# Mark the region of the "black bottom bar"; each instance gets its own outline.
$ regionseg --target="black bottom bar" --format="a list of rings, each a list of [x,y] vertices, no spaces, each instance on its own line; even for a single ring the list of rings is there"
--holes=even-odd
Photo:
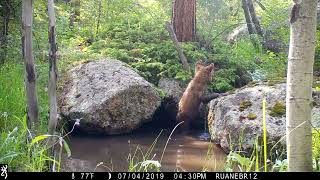
[[[45,172],[41,173],[27,172],[7,172],[7,180],[16,179],[22,180],[26,179],[31,180],[47,180],[51,179],[58,180],[65,180],[63,179],[72,180],[135,180],[160,180],[164,179],[175,180],[187,180],[191,179],[198,180],[214,180],[212,179],[223,180],[233,179],[240,180],[265,180],[269,180],[273,178],[282,178],[287,179],[293,178],[316,179],[320,179],[320,172],[308,172],[304,173],[300,172],[288,173],[270,173],[250,172],[246,173],[242,172],[130,172],[110,172],[112,173],[104,172],[63,172],[59,173]],[[0,179],[6,179],[1,174]]]

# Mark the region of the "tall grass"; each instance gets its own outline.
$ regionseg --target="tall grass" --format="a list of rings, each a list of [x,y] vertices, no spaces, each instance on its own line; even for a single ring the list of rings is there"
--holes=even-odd
[[[261,158],[259,153],[261,153],[262,149],[260,148],[261,146],[259,143],[259,138],[257,135],[255,142],[253,150],[250,157],[247,157],[243,155],[240,151],[231,151],[228,155],[225,170],[228,171],[246,171],[244,172],[254,171],[258,172],[262,170],[262,171],[267,172],[268,170],[268,166],[267,164],[269,160],[267,159],[268,155],[267,150],[267,136],[266,115],[266,99],[264,98],[262,102],[262,109],[263,117],[262,119],[263,123],[262,130],[263,130],[262,134],[263,158],[263,162],[261,162]],[[239,140],[239,147],[243,147],[241,145],[242,139],[242,135],[240,135]],[[263,165],[262,167],[260,166]]]
[[[41,143],[35,143],[31,146],[30,142],[28,142],[28,139],[33,139],[28,130],[26,120],[26,107],[24,81],[24,68],[23,64],[15,64],[8,63],[1,65],[0,70],[0,145],[0,163],[8,164],[10,169],[14,171],[47,171],[46,162],[51,160],[47,155],[47,149],[45,145]],[[37,65],[38,95],[40,107],[40,112],[41,128],[39,132],[46,132],[47,123],[46,118],[48,111],[48,103],[46,89],[47,69],[46,65]]]
[[[140,172],[155,171],[160,172],[161,170],[161,165],[159,161],[155,160],[154,161],[155,155],[156,154],[152,155],[152,153],[154,148],[159,138],[162,133],[162,129],[156,138],[148,149],[146,153],[143,152],[139,146],[137,146],[133,154],[129,153],[128,158],[129,165],[128,170],[130,172]],[[130,150],[131,152],[131,147]]]
[[[23,119],[25,112],[25,96],[23,76],[23,66],[19,64],[5,64],[0,67],[0,131],[1,129],[0,143],[2,144],[0,150],[0,163],[7,163],[11,169],[17,169],[22,170],[21,163],[24,162],[26,157],[23,156],[26,148],[24,145],[26,140],[26,133],[27,133]]]
[[[267,136],[266,121],[266,98],[264,98],[263,101],[262,105],[263,103],[263,139],[264,155],[264,171],[267,172]],[[257,155],[258,157],[258,152]]]
[[[20,64],[5,64],[0,66],[0,126],[1,130],[13,129],[17,124],[17,117],[23,117],[25,114],[25,98],[24,83],[24,79],[23,66]],[[23,125],[19,124],[21,128],[21,126]]]

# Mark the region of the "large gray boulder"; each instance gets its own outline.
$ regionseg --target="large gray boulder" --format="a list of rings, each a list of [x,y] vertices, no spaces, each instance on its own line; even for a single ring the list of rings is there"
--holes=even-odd
[[[183,93],[185,89],[178,80],[167,78],[161,78],[159,81],[158,86],[165,94],[166,97],[171,98],[177,103],[178,103],[183,94]]]
[[[71,70],[67,73],[59,100],[60,113],[66,120],[73,122],[80,118],[80,130],[90,134],[97,134],[101,133],[108,134],[116,134],[127,133],[132,131],[151,119],[156,109],[159,107],[161,99],[150,83],[149,83],[124,63],[117,60],[108,59],[104,60],[94,61],[79,65]]]
[[[210,102],[209,107],[208,121],[210,134],[213,141],[221,145],[224,150],[228,152],[231,150],[236,151],[243,151],[249,153],[254,148],[256,137],[262,138],[262,132],[263,134],[262,107],[263,98],[266,97],[266,105],[267,137],[269,146],[273,146],[279,141],[280,142],[278,148],[282,148],[285,143],[285,137],[283,142],[278,140],[285,136],[286,131],[285,113],[286,83],[270,86],[266,84],[259,84],[252,86],[248,86],[238,90],[233,94],[216,99]],[[319,125],[320,112],[318,107],[313,107],[313,123],[315,127],[318,123]]]
[[[228,43],[233,43],[235,42],[240,38],[244,36],[246,36],[250,33],[248,33],[247,25],[246,24],[242,24],[244,25],[241,25],[235,28],[227,35],[226,39]]]

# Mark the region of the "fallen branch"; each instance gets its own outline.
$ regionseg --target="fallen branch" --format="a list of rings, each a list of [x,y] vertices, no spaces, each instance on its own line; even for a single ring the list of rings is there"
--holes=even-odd
[[[191,72],[190,67],[185,56],[183,52],[183,50],[180,46],[175,33],[174,32],[173,28],[171,24],[172,23],[166,22],[166,28],[168,31],[170,35],[170,37],[174,44],[176,50],[177,50],[179,57],[180,60],[182,64],[184,69],[189,72]]]

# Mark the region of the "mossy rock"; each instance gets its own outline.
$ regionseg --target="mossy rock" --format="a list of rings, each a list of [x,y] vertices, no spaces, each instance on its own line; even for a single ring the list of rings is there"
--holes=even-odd
[[[154,89],[158,94],[161,98],[165,98],[167,95],[165,91],[164,91],[160,88],[156,86],[153,86]]]
[[[246,87],[254,87],[260,83],[257,81],[251,81],[251,83],[250,81]]]
[[[243,100],[245,101],[241,101],[239,106],[239,110],[242,111],[243,111],[249,107],[252,106],[252,102],[248,100]]]
[[[249,120],[253,120],[257,118],[257,115],[253,113],[249,113],[247,116],[247,117]]]
[[[280,117],[284,115],[285,115],[286,111],[286,107],[284,103],[281,101],[277,101],[273,107],[271,109],[270,115],[274,117]]]
[[[286,78],[280,77],[279,78],[275,78],[271,80],[268,80],[267,82],[268,86],[273,86],[277,84],[284,83],[286,82]]]

